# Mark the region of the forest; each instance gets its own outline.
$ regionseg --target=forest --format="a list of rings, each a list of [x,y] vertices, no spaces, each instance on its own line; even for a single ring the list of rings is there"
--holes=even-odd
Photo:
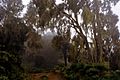
[[[26,12],[23,16],[23,10],[26,6],[22,4],[24,0],[0,0],[0,80],[120,80],[120,34],[117,23],[119,20],[117,15],[112,12],[112,7],[116,5],[120,0],[60,0],[63,2],[58,4],[57,3],[58,0],[31,0],[27,6]]]

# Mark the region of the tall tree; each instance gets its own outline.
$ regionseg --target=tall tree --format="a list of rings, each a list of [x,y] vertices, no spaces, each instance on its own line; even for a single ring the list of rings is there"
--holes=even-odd
[[[26,34],[28,31],[28,29],[24,23],[21,18],[19,18],[21,12],[23,8],[22,1],[20,0],[0,0],[0,10],[1,8],[2,12],[0,12],[1,15],[2,13],[2,17],[0,16],[1,17],[0,22],[0,79],[3,80],[3,79],[8,80],[23,80],[24,78],[24,70],[22,66],[21,65],[21,59],[22,55],[24,52],[24,43],[26,40],[27,39]]]
[[[120,36],[116,35],[116,37],[112,37],[112,30],[115,29],[116,31],[114,34],[119,34],[116,24],[118,20],[116,15],[112,13],[111,9],[112,5],[116,5],[116,3],[120,0],[110,0],[112,1],[106,0],[63,0],[63,3],[57,4],[56,4],[54,0],[40,1],[42,0],[33,0],[33,3],[35,6],[37,12],[36,16],[37,15],[40,17],[36,20],[38,20],[38,27],[41,28],[48,28],[51,26],[52,26],[51,28],[56,28],[57,30],[58,35],[65,37],[67,36],[68,42],[71,42],[72,44],[72,48],[70,52],[73,52],[70,54],[75,56],[74,57],[73,59],[78,59],[80,56],[80,60],[79,61],[88,63],[90,62],[101,63],[105,61],[104,57],[109,55],[105,54],[105,45],[110,47],[109,53],[110,55],[112,50],[114,52],[113,46],[116,44],[112,45],[115,42],[119,42],[119,37]],[[71,37],[72,29],[73,30],[75,30],[75,33],[72,34],[74,37]],[[111,24],[111,22],[115,22],[113,23],[115,24]],[[109,41],[105,41],[108,40],[109,38]],[[112,44],[111,45],[111,46],[108,45]],[[49,6],[48,4],[49,2]],[[114,21],[113,20],[114,18]],[[116,38],[118,39],[115,39]],[[58,47],[58,44],[57,45]]]

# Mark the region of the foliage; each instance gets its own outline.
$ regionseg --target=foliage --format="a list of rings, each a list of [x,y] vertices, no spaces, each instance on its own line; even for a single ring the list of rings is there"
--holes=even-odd
[[[20,35],[19,38],[16,37],[17,33],[16,35],[12,34],[10,34],[8,29],[8,31],[6,31],[6,29],[3,29],[3,31],[2,35],[0,35],[1,36],[0,45],[1,45],[0,48],[1,53],[0,54],[1,57],[0,58],[1,60],[0,59],[0,63],[1,61],[0,66],[2,66],[5,70],[4,74],[2,71],[1,73],[7,77],[9,78],[7,79],[17,80],[15,79],[23,80],[24,76],[23,77],[24,73],[24,70],[21,65],[21,58],[23,51],[23,42],[24,40],[25,38],[23,37],[26,35]],[[24,38],[23,40],[20,38]],[[12,31],[10,32],[12,33]],[[3,36],[4,34],[4,38]],[[4,32],[5,31],[5,34]]]
[[[41,38],[42,32],[46,31],[47,29],[51,29],[53,32],[55,28],[56,29],[57,35],[53,38],[52,42],[54,47],[58,50],[62,48],[61,44],[65,47],[64,43],[66,43],[70,44],[70,46],[69,51],[65,51],[70,53],[71,63],[86,63],[84,64],[73,64],[68,68],[60,68],[64,73],[66,78],[70,80],[77,80],[81,78],[84,80],[85,79],[89,80],[96,79],[100,78],[100,80],[105,79],[115,79],[119,78],[119,73],[112,70],[116,70],[120,68],[120,41],[119,37],[120,37],[117,24],[118,20],[118,16],[112,13],[111,7],[116,5],[119,0],[62,0],[63,2],[59,4],[56,4],[56,0],[31,0],[30,4],[28,5],[28,9],[26,14],[24,18],[20,18],[20,14],[24,6],[22,5],[22,1],[20,0],[1,0],[0,3],[0,52],[1,50],[0,56],[1,62],[0,67],[1,71],[5,74],[0,75],[0,78],[6,79],[10,79],[14,80],[23,78],[23,73],[24,71],[21,65],[22,61],[21,62],[22,54],[25,53],[36,53],[40,52],[41,44]],[[104,62],[109,63],[109,69],[112,71],[108,71],[104,66],[93,64],[91,63],[106,63]],[[7,62],[11,66],[5,66]],[[38,66],[41,64],[40,63],[36,65]],[[104,74],[108,74],[106,75],[104,77]],[[40,61],[36,59],[37,60],[36,62]],[[36,69],[38,70],[39,67]],[[91,64],[93,65],[88,65]],[[8,71],[3,71],[6,70]],[[107,77],[109,76],[110,78]]]
[[[114,14],[113,13],[111,9],[112,6],[110,5],[116,5],[116,3],[120,0],[110,0],[112,1],[107,0],[101,1],[103,0],[63,0],[63,2],[59,4],[57,4],[56,5],[55,0],[44,1],[40,0],[41,1],[36,0],[32,0],[28,8],[28,9],[28,13],[25,15],[27,16],[26,21],[30,23],[32,26],[32,24],[37,26],[36,27],[40,29],[40,31],[44,30],[49,28],[54,30],[55,28],[57,31],[57,36],[54,37],[53,44],[58,48],[60,48],[60,45],[61,43],[58,37],[59,36],[66,37],[68,43],[72,42],[71,43],[72,47],[70,50],[70,54],[73,60],[72,62],[76,61],[84,63],[102,63],[107,61],[108,62],[109,61],[107,56],[109,55],[109,58],[113,59],[113,55],[118,55],[119,53],[119,32],[117,27],[116,24],[118,20],[118,17]],[[31,15],[28,14],[31,14],[32,14],[32,12],[36,16],[32,16],[36,20],[32,21],[31,21]],[[116,62],[120,61],[118,60],[120,59],[116,58]],[[73,34],[72,30],[76,31]],[[114,64],[111,60],[110,62],[112,64]],[[80,60],[75,60],[75,59],[79,59]],[[116,46],[116,48],[114,47],[112,46]],[[32,11],[31,13],[29,11]],[[34,11],[36,13],[34,13],[33,12]],[[117,64],[114,65],[118,66],[117,65]],[[37,15],[37,19],[36,17]],[[72,33],[72,37],[71,35]],[[77,46],[76,44],[77,42]]]
[[[48,80],[48,77],[46,76],[42,76],[42,80]]]
[[[33,73],[40,73],[45,71],[48,70],[42,67],[34,67],[31,69],[32,70],[28,72]]]
[[[62,36],[58,35],[56,36],[54,36],[52,40],[52,44],[55,49],[60,50],[63,42],[64,40],[63,41],[64,38]]]
[[[22,56],[24,52],[24,43],[26,40],[27,39],[26,34],[29,30],[28,29],[24,23],[21,18],[19,18],[21,12],[23,8],[22,1],[20,0],[1,0],[0,3],[3,3],[0,5],[0,9],[4,10],[2,11],[4,12],[1,12],[3,17],[1,18],[0,23],[0,70],[1,68],[0,73],[0,78],[2,78],[1,80],[5,79],[6,80],[24,80],[25,74],[24,75],[24,70],[21,64],[22,62]]]
[[[1,75],[0,76],[1,80],[11,80],[9,79],[13,80],[17,80],[15,79],[22,80],[23,80],[24,76],[24,72],[23,74],[24,70],[19,64],[18,66],[18,64],[16,60],[18,60],[14,58],[14,55],[4,51],[1,51],[0,54],[1,54],[0,57],[0,73]]]
[[[119,75],[119,70],[115,71],[110,70],[106,67],[104,65],[98,64],[85,64],[76,63],[72,64],[70,67],[66,68],[63,68],[63,66],[59,66],[59,68],[64,75],[64,77],[68,80],[119,80],[120,76],[119,78],[120,73]]]

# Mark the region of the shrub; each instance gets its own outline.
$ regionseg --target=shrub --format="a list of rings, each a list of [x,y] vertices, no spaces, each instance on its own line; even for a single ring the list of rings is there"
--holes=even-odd
[[[17,63],[16,58],[15,56],[7,52],[3,51],[1,51],[0,54],[0,80],[23,80],[24,78],[24,72],[23,74],[24,71],[22,67],[21,68],[20,64]]]
[[[113,71],[111,70],[107,70],[109,69],[105,66],[101,64],[84,64],[76,63],[72,64],[70,67],[66,67],[62,65],[61,64],[59,68],[56,69],[58,69],[63,73],[64,77],[68,80],[120,80],[120,70]]]

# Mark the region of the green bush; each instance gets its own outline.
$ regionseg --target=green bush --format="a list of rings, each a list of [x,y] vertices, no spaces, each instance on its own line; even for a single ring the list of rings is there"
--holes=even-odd
[[[9,80],[7,76],[0,75],[0,80]]]
[[[39,79],[42,80],[48,80],[48,77],[47,76],[43,76]]]
[[[31,71],[29,72],[34,73],[39,73],[45,71],[45,69],[40,67],[33,67]]]
[[[17,59],[14,57],[15,56],[9,53],[4,51],[0,51],[0,80],[24,80],[24,70],[18,62],[17,64],[17,60],[16,62]]]
[[[60,72],[63,72],[64,76],[67,80],[119,80],[120,73],[118,70],[117,72],[113,71],[116,73],[110,72],[109,72],[107,68],[103,65],[99,64],[85,64],[75,63],[77,64],[73,64],[68,68],[63,67],[65,66],[60,66],[60,68],[58,68],[62,71]]]

